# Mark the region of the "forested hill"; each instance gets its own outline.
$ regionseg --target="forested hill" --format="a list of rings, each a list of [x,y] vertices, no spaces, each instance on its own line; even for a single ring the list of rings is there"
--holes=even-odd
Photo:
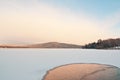
[[[87,44],[84,46],[83,47],[83,48],[94,49],[104,49],[115,48],[119,48],[120,50],[120,38],[116,38],[118,39],[112,39],[102,40],[100,39],[96,42],[91,43]]]
[[[28,45],[28,48],[81,48],[81,46],[79,45],[71,44],[65,43],[53,42],[50,42],[46,43],[38,44]]]
[[[53,42],[49,42],[47,43],[35,44],[25,45],[21,46],[17,45],[0,45],[0,48],[81,48],[83,46],[79,45],[71,44],[65,43]]]

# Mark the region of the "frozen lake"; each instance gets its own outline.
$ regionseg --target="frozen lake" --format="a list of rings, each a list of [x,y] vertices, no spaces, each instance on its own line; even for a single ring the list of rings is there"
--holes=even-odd
[[[120,50],[98,50],[90,49],[92,50],[82,49],[0,49],[0,80],[42,80],[43,77],[48,70],[53,68],[57,66],[74,63],[95,63],[108,64],[113,65],[119,67],[120,67]]]

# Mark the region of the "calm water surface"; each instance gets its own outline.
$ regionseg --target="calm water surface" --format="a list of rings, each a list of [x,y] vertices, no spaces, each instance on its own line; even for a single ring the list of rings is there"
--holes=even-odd
[[[115,66],[120,67],[120,50],[98,50],[76,49],[0,49],[0,80],[42,80],[43,76],[45,75],[46,71],[53,68],[57,66],[74,63],[97,63],[114,65]]]

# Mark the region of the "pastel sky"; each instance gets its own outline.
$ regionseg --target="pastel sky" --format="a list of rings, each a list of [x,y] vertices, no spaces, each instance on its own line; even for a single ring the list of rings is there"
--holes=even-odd
[[[91,42],[96,41],[99,39],[116,38],[120,37],[120,0],[0,0],[0,43],[3,44],[8,43],[12,44],[19,43],[33,43],[54,42],[61,42],[79,44],[85,44]]]

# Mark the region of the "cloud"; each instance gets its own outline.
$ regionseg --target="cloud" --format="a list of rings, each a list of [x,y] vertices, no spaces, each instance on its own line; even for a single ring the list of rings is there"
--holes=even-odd
[[[8,1],[0,2],[2,4],[0,10],[0,23],[0,40],[3,41],[10,40],[14,42],[15,41],[19,41],[24,42],[22,41],[31,42],[44,42],[53,41],[66,42],[70,43],[83,44],[93,41],[97,40],[99,38],[103,38],[105,33],[107,32],[107,30],[106,28],[104,32],[103,30],[104,29],[100,27],[101,23],[93,17],[89,16],[83,12],[74,12],[68,8],[62,7],[57,7],[52,5],[46,4],[41,1],[35,0],[27,0],[23,1],[17,0],[18,1],[14,0],[12,1]],[[107,24],[111,21],[105,21],[106,26],[109,26],[113,25],[113,23],[112,23],[109,25]],[[115,25],[117,21],[115,21],[114,23]],[[118,18],[115,18],[115,20],[117,19],[118,21]]]

